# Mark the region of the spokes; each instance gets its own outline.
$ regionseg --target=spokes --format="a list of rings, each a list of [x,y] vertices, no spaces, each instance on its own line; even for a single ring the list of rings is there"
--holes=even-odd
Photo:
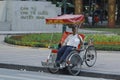
[[[82,61],[80,56],[78,54],[75,54],[71,55],[69,59],[70,61],[69,60],[70,64],[68,64],[68,70],[70,73],[70,74],[74,75],[78,75],[80,73],[81,69],[81,65]]]
[[[68,68],[69,72],[73,75],[78,75],[80,73],[81,69],[81,63],[79,61],[78,64],[74,65],[73,63],[73,65],[69,65]]]
[[[85,62],[87,66],[92,67],[95,63],[97,58],[97,54],[95,48],[92,46],[88,47],[88,48],[85,54]]]
[[[94,51],[88,51],[87,56],[86,54],[86,59],[87,61],[94,60],[95,56],[94,52],[95,53]]]

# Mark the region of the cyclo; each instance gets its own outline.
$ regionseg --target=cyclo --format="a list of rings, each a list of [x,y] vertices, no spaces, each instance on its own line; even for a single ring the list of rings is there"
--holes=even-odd
[[[79,44],[78,48],[73,48],[73,49],[69,54],[65,60],[65,62],[61,64],[60,63],[60,67],[55,67],[54,64],[55,66],[55,62],[57,54],[58,49],[52,49],[50,54],[48,56],[47,60],[45,62],[41,62],[42,66],[46,67],[47,68],[49,72],[54,73],[60,72],[58,71],[62,69],[67,69],[70,74],[74,75],[78,75],[81,71],[83,63],[85,62],[85,63],[88,67],[92,67],[95,63],[97,58],[97,53],[93,43],[93,41],[94,40],[90,39],[87,41],[83,41],[83,43],[81,44]],[[63,15],[53,18],[47,18],[46,21],[47,24],[71,24],[75,26],[75,28],[76,26],[78,31],[78,29],[84,21],[84,16],[80,14],[81,15],[69,15],[65,14],[67,15]],[[65,31],[62,35],[62,37],[60,41],[60,44],[62,44],[68,35],[72,33],[71,32],[67,32]],[[83,34],[78,34],[83,38],[81,39],[85,40],[85,35]]]

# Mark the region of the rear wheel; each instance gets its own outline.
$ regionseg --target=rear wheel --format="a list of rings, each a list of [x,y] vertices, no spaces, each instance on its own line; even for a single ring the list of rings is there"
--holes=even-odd
[[[54,74],[59,72],[59,68],[55,67],[54,66],[55,63],[54,63],[57,55],[52,53],[51,53],[49,57],[49,60],[48,60],[51,64],[52,62],[52,67],[48,67],[47,69],[49,72]]]
[[[77,51],[72,51],[69,56],[68,61],[67,59],[68,66],[67,67],[70,74],[74,75],[78,75],[79,74],[81,70],[82,60]]]
[[[47,68],[49,72],[54,74],[59,72],[59,68]]]
[[[94,46],[89,46],[86,51],[85,54],[85,62],[88,67],[92,67],[95,63],[97,58],[97,54],[96,50]]]

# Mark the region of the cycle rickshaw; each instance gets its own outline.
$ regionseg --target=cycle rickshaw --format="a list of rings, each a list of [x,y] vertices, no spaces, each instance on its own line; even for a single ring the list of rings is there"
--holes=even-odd
[[[92,39],[88,39],[90,40],[86,42],[86,41],[83,42],[83,44],[79,44],[78,48],[77,49],[75,48],[70,52],[66,59],[64,63],[60,64],[60,67],[56,67],[54,66],[56,57],[57,55],[57,51],[59,50],[55,49],[52,49],[50,54],[48,56],[47,60],[45,62],[41,62],[42,66],[46,67],[47,68],[49,72],[54,73],[60,72],[58,71],[61,69],[67,69],[70,74],[74,75],[78,75],[80,72],[83,64],[85,61],[85,63],[88,67],[92,67],[95,63],[97,58],[97,53],[93,43],[93,40]],[[46,21],[47,24],[73,24],[74,26],[79,28],[84,21],[84,15],[69,15],[65,14],[67,15],[63,15],[53,18],[47,18]],[[67,32],[65,31],[62,35],[60,42],[60,44],[62,44],[68,35],[72,33],[71,32]],[[85,40],[85,36],[84,34],[78,34],[83,38],[81,39]]]

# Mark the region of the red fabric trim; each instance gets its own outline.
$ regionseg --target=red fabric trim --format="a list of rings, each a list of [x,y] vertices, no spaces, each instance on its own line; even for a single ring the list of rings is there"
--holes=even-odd
[[[60,41],[61,44],[63,44],[68,35],[72,34],[72,32],[64,32],[62,35],[62,37]]]
[[[79,24],[84,22],[84,15],[80,15],[82,14],[78,15],[67,14],[63,15],[51,18],[47,18],[46,21],[47,24]]]
[[[53,49],[52,48],[51,53],[57,53],[59,51],[57,49]]]

